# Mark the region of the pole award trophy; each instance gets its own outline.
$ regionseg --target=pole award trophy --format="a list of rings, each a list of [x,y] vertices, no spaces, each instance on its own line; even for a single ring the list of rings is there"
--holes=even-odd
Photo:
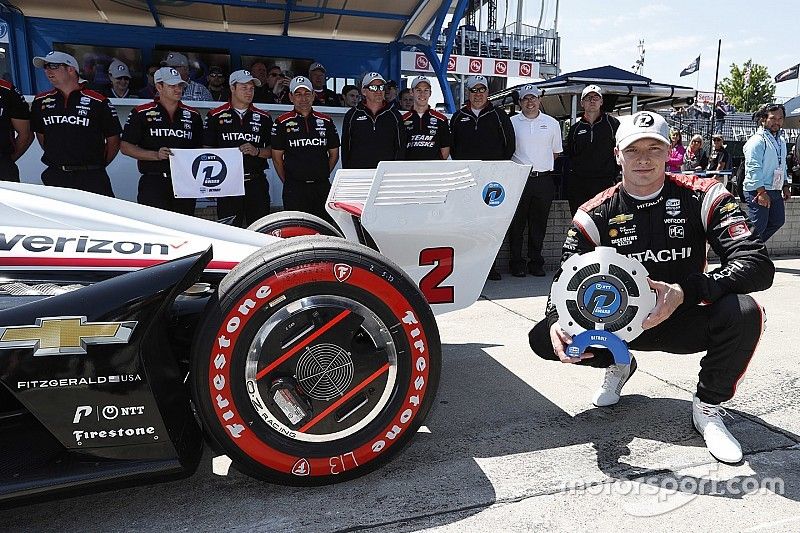
[[[627,343],[639,336],[643,330],[641,324],[656,304],[656,296],[647,283],[648,270],[636,260],[618,254],[613,247],[598,247],[591,252],[572,255],[562,266],[553,283],[551,290],[551,300],[558,311],[559,323],[565,332],[572,336],[573,342],[567,347],[566,354],[571,357],[578,357],[590,347],[607,348],[612,354],[616,364],[630,364],[630,355]]]

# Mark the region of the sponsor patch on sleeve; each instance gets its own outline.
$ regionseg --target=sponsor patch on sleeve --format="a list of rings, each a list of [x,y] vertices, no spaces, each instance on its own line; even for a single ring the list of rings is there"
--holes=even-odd
[[[744,238],[750,236],[751,232],[745,221],[737,222],[728,226],[728,232],[731,238],[736,240]]]

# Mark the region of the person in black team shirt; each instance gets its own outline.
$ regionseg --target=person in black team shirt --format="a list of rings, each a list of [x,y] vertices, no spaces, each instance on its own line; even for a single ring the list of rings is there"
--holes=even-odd
[[[376,168],[379,161],[405,160],[406,142],[406,131],[399,112],[388,104],[384,97],[386,82],[380,73],[372,72],[365,75],[362,81],[362,90],[363,100],[356,106],[348,110],[343,120],[342,143],[342,168]]]
[[[321,63],[315,62],[310,67],[308,76],[314,88],[314,100],[313,105],[320,106],[324,106],[337,107],[341,105],[340,100],[336,92],[325,87],[326,77],[326,72],[325,68]]]
[[[407,131],[408,142],[405,159],[410,160],[431,160],[448,159],[450,152],[451,136],[448,120],[446,116],[430,108],[428,103],[431,93],[431,85],[429,79],[423,76],[417,76],[411,83],[411,92],[414,98],[413,110],[404,113],[402,119]]]
[[[450,122],[452,137],[451,155],[453,159],[510,160],[515,152],[516,146],[515,132],[509,117],[503,110],[495,107],[488,100],[488,81],[485,76],[478,75],[469,77],[466,85],[469,92],[467,104],[454,113]],[[488,275],[489,280],[500,280],[501,276],[493,264]]]
[[[0,79],[0,181],[8,181],[19,182],[19,171],[15,162],[24,154],[32,142],[33,136],[30,126],[30,109],[17,88],[7,81]]]
[[[269,185],[264,171],[268,168],[267,159],[272,155],[269,148],[272,121],[268,113],[259,109],[252,105],[255,88],[262,83],[247,70],[237,70],[230,75],[229,81],[231,101],[207,113],[204,142],[208,147],[221,148],[237,147],[243,153],[245,196],[221,197],[217,199],[217,214],[219,221],[234,217],[233,224],[240,227],[246,227],[269,213],[270,207]]]
[[[45,185],[72,188],[114,197],[106,167],[119,152],[121,127],[115,108],[106,97],[79,84],[78,63],[74,57],[62,52],[52,51],[43,57],[35,57],[33,63],[35,67],[45,69],[47,77],[54,88],[35,97],[31,108],[31,127],[43,149],[42,161],[47,167],[40,178]]]
[[[171,148],[189,149],[202,147],[203,139],[203,121],[199,112],[181,102],[182,93],[186,83],[176,69],[169,67],[162,67],[154,74],[155,86],[159,96],[152,102],[138,106],[131,111],[123,132],[121,149],[124,154],[138,160],[138,168],[142,175],[138,185],[138,202],[142,204],[189,215],[194,214],[195,198],[175,198],[171,180],[169,157],[172,153]]]
[[[648,285],[656,294],[656,304],[642,324],[645,332],[629,343],[630,349],[685,354],[707,351],[700,361],[699,379],[692,405],[693,425],[703,437],[710,453],[721,462],[736,463],[742,459],[742,448],[723,423],[719,404],[732,398],[763,331],[763,310],[747,293],[765,290],[772,285],[775,270],[764,245],[737,201],[717,180],[665,173],[665,165],[669,155],[669,127],[661,115],[644,111],[624,118],[616,134],[615,156],[622,167],[622,181],[580,206],[566,237],[563,259],[604,246],[615,247],[618,253],[641,261],[649,273]],[[528,335],[533,352],[545,359],[605,368],[605,378],[592,401],[599,408],[619,402],[621,389],[638,367],[633,356],[630,365],[616,365],[608,349],[595,348],[579,357],[569,358],[564,352],[571,339],[561,328],[555,305],[548,301],[546,319],[539,322]],[[706,272],[706,247],[708,243],[720,258],[721,265]]]
[[[330,174],[339,159],[339,137],[332,119],[326,115],[313,110],[312,105],[314,99],[313,86],[307,78],[298,76],[291,81],[289,89],[294,109],[278,117],[273,125],[271,142],[273,162],[276,172],[283,183],[283,205],[285,210],[296,210],[310,213],[332,222],[332,220],[325,210],[325,204],[330,188]]]
[[[569,159],[569,168],[566,191],[571,212],[573,216],[580,205],[614,184],[619,171],[614,156],[614,139],[619,123],[617,119],[602,110],[603,100],[601,87],[590,85],[583,89],[581,96],[581,103],[584,113],[569,129],[566,144],[566,154]]]

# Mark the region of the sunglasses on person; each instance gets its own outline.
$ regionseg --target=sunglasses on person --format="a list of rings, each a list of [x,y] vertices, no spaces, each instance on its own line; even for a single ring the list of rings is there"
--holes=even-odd
[[[67,65],[60,63],[46,63],[43,67],[47,70],[57,70],[62,67],[66,67]]]
[[[209,77],[224,77],[224,75],[222,74],[216,73],[212,73],[207,76]]]
[[[589,102],[600,101],[602,98],[600,96],[594,95],[596,96],[587,96],[583,98],[583,101],[591,101]]]
[[[374,92],[381,92],[385,90],[386,86],[385,84],[379,84],[377,85],[369,85],[365,88],[369,91]]]
[[[477,93],[481,94],[486,92],[487,90],[487,88],[482,86],[480,87],[473,87],[469,89],[469,92],[473,93]]]

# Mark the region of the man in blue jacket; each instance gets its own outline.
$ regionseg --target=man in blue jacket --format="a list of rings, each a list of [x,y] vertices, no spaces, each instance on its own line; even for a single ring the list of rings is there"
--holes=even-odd
[[[785,113],[784,106],[779,104],[766,104],[755,115],[761,126],[757,131],[746,143],[743,150],[745,158],[745,174],[743,182],[744,196],[752,222],[761,239],[765,242],[782,227],[785,221],[784,200],[788,200],[791,195],[786,166],[787,150],[786,138],[782,129]]]

